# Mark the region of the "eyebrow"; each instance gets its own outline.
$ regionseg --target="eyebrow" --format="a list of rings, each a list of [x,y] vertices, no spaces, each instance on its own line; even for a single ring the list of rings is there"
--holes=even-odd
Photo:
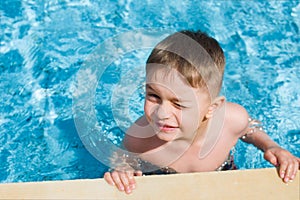
[[[155,89],[148,84],[146,84],[146,89],[151,89],[149,90],[157,91]]]
[[[188,103],[192,101],[182,99],[174,98],[169,99],[174,102]],[[146,89],[151,89],[149,90],[157,91],[155,89],[148,84],[146,84]]]

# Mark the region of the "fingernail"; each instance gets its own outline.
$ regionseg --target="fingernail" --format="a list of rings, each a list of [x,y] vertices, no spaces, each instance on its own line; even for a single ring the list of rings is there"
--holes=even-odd
[[[128,178],[131,179],[134,177],[129,175],[128,174]]]
[[[287,183],[289,180],[289,178],[285,178],[284,181],[285,182]]]
[[[126,191],[127,194],[131,193],[131,191],[130,187],[128,187],[127,186]]]
[[[291,179],[294,179],[295,177],[295,175],[293,175],[292,174]]]
[[[131,187],[131,189],[135,189],[135,185],[133,184],[129,187]]]

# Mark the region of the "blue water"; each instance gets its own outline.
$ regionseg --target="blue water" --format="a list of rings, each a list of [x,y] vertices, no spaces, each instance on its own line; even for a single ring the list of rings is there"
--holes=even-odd
[[[74,0],[54,1],[34,0],[0,0],[0,92],[1,96],[0,109],[0,182],[14,182],[52,180],[59,180],[102,177],[106,166],[93,157],[80,140],[75,125],[72,112],[74,84],[78,72],[87,63],[86,59],[110,38],[136,29],[165,29],[174,31],[184,29],[201,29],[218,39],[225,52],[227,62],[222,93],[226,95],[228,100],[244,105],[252,116],[264,122],[265,129],[276,142],[299,157],[300,153],[300,95],[299,88],[300,72],[299,68],[300,62],[299,30],[300,24],[300,1],[201,1],[197,0],[167,1],[154,0],[150,1]],[[120,115],[120,110],[113,110],[114,94],[123,76],[143,77],[143,65],[158,35],[148,36],[150,39],[149,48],[137,49],[117,58],[107,67],[96,88],[95,102],[95,113],[100,125],[99,131],[115,144],[119,144],[122,138],[124,129],[142,113],[143,97],[142,83],[130,99],[128,117],[121,122],[115,121],[114,114]],[[238,166],[242,169],[266,167],[270,166],[263,158],[262,153],[252,146],[239,142],[235,156]],[[132,83],[123,85],[125,89],[131,87]]]

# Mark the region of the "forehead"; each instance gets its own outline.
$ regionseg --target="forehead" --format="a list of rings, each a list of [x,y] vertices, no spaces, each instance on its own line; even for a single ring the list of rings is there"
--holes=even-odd
[[[173,69],[165,67],[164,68],[160,67],[154,67],[147,70],[146,79],[146,83],[153,88],[160,90],[165,90],[162,92],[167,92],[167,91],[171,92],[175,95],[180,99],[188,99],[195,98],[195,96],[207,96],[206,91],[202,88],[196,88],[192,87],[186,79],[175,69]]]
[[[149,84],[158,84],[168,86],[191,87],[188,82],[177,70],[170,68],[164,67],[166,68],[159,68],[158,66],[154,66],[147,70],[146,79],[146,83]]]

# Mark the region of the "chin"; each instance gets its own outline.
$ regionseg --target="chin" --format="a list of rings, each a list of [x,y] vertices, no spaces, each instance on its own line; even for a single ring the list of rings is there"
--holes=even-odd
[[[161,140],[168,142],[175,140],[177,137],[176,138],[177,134],[173,133],[158,132],[157,135],[157,137]]]

